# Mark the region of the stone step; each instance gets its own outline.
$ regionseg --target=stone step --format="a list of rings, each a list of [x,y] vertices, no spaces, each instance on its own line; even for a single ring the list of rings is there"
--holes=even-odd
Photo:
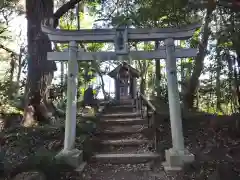
[[[110,106],[107,108],[133,108],[137,106],[133,104],[117,104],[115,105]]]
[[[153,152],[154,151],[153,146],[153,141],[141,139],[142,140],[136,139],[123,139],[121,140],[114,141],[112,140],[108,140],[101,142],[101,150],[97,151],[103,153],[117,154],[121,153],[122,154],[127,154],[132,153],[130,154],[139,153]]]
[[[99,144],[102,144],[99,142],[106,140],[112,140],[127,139],[125,140],[132,139],[138,139],[145,140],[148,138],[144,135],[146,134],[141,133],[127,134],[117,134],[116,136],[112,135],[110,136],[107,134],[101,134],[99,133],[98,135],[93,138],[91,138]]]
[[[157,153],[153,153],[149,152],[147,153],[142,153],[136,154],[138,153],[128,154],[95,154],[92,158],[93,161],[104,162],[104,163],[121,164],[133,164],[144,163],[160,158],[160,155]]]
[[[121,104],[133,104],[135,100],[131,98],[127,99],[120,99],[118,102]]]
[[[136,146],[146,144],[152,142],[152,141],[145,139],[139,139],[141,140],[137,139],[119,139],[117,140],[102,140],[100,143],[104,145],[117,146]]]
[[[108,125],[143,125],[148,123],[147,120],[140,118],[123,118],[121,119],[107,119],[101,120],[101,123]]]
[[[104,130],[102,131],[94,133],[97,135],[101,135],[114,137],[118,136],[121,137],[123,135],[129,135],[137,133],[144,133],[144,132],[143,130],[139,131],[129,131],[127,130],[123,131],[125,130],[119,131]]]
[[[144,144],[146,145],[138,146],[115,146],[103,145],[101,148],[101,150],[95,152],[98,152],[106,154],[137,154],[151,152],[155,152],[153,148],[152,149],[153,145],[151,144],[152,145]]]
[[[131,126],[113,126],[101,128],[100,129],[97,133],[98,134],[110,135],[114,135],[131,134],[140,133],[144,132],[144,130],[146,127],[142,125],[135,125]]]
[[[117,105],[111,106],[106,109],[106,112],[108,113],[112,112],[111,113],[123,112],[121,113],[134,112],[136,107],[135,105],[128,104],[130,105]]]
[[[127,112],[122,112],[118,113],[113,113],[109,114],[111,113],[107,114],[109,113],[103,114],[101,118],[104,119],[106,119],[119,118],[117,119],[122,118],[129,118],[136,117],[140,117],[140,113],[130,112],[125,113]]]
[[[136,110],[133,108],[125,108],[123,109],[107,109],[105,110],[105,114],[119,114],[132,113],[136,113]]]
[[[122,100],[120,101],[116,101],[113,103],[109,104],[108,108],[109,107],[114,106],[133,106],[134,105],[136,101],[134,100]]]

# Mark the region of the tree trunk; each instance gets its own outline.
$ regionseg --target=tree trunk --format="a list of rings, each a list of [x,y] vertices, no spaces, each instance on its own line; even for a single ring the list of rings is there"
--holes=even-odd
[[[17,78],[16,82],[17,80],[18,90],[20,86],[20,80],[22,69],[22,62],[23,60],[22,59],[24,51],[24,48],[21,47],[20,49],[20,53],[18,59],[18,67],[17,74]]]
[[[240,72],[239,74],[240,66],[240,51],[238,49],[236,50],[237,56],[236,61],[237,59],[238,68],[237,66],[234,72],[236,91],[238,101],[238,105],[237,109],[238,107],[238,112],[240,112]],[[237,69],[239,70],[236,70]]]
[[[160,70],[161,72],[160,65],[160,59],[155,59],[155,72],[156,76],[154,77],[156,77],[155,82],[156,86],[157,96],[160,96],[161,93],[159,92],[160,90],[159,86],[160,88],[161,74]],[[157,51],[159,47],[159,41],[156,41],[155,44],[155,50]]]
[[[211,21],[212,13],[213,9],[208,9],[205,18],[205,23],[203,29],[203,35],[201,40],[199,44],[199,53],[198,53],[196,58],[195,59],[195,64],[192,75],[187,84],[186,93],[185,91],[183,99],[184,104],[184,108],[185,107],[189,109],[192,109],[194,104],[194,99],[195,93],[199,83],[199,78],[203,69],[204,63],[204,59],[206,55],[206,51],[210,34],[210,30],[209,25]]]
[[[140,86],[140,93],[144,95],[145,95],[145,83],[146,85],[144,77],[141,77]]]
[[[24,125],[30,125],[33,121],[37,120],[39,121],[48,120],[51,116],[48,110],[48,105],[45,105],[49,102],[48,100],[47,93],[53,77],[53,73],[56,68],[55,62],[51,61],[47,61],[47,52],[51,52],[51,43],[48,38],[41,30],[41,23],[45,18],[49,18],[53,17],[53,0],[26,0],[26,11],[28,23],[27,29],[28,43],[28,53],[29,57],[28,64],[28,80],[26,88],[26,95],[24,119]]]
[[[235,95],[236,89],[233,77],[233,71],[234,73],[233,65],[233,61],[230,56],[229,52],[227,52],[226,55],[226,57],[225,57],[227,61],[228,65],[228,81],[229,87],[228,85],[229,91],[230,93],[231,91],[231,101],[230,99],[231,107],[231,112],[232,110],[231,114],[232,113],[236,112],[236,97]]]
[[[104,96],[104,100],[107,100],[107,94],[105,90],[105,85],[102,73],[101,73],[99,69],[98,73],[101,81],[101,88]],[[110,97],[110,93],[109,91],[109,95]]]
[[[9,88],[8,95],[9,99],[12,99],[13,97],[13,95],[15,91],[14,84],[14,79],[13,81],[14,76],[15,66],[15,58],[13,55],[11,58],[10,65],[10,69],[9,84]]]
[[[28,64],[28,78],[26,89],[26,94],[25,109],[23,121],[23,124],[27,125],[29,121],[30,123],[35,120],[45,120],[51,118],[53,114],[52,113],[56,110],[52,103],[48,98],[49,90],[49,85],[51,84],[53,76],[53,72],[56,70],[56,66],[55,62],[47,61],[47,52],[51,51],[51,43],[48,38],[41,30],[41,23],[43,19],[50,18],[54,18],[54,27],[58,26],[60,18],[71,9],[75,8],[75,5],[82,0],[70,0],[63,4],[53,15],[54,0],[26,0],[26,14],[28,21],[28,28],[27,26],[28,33],[28,53],[29,57]]]
[[[221,63],[220,54],[220,50],[217,46],[217,62],[216,77],[216,98],[217,96],[216,109],[218,111],[222,111],[221,106],[221,93],[220,89],[221,83],[220,77],[221,69]]]
[[[232,29],[231,31],[232,39],[233,46],[236,52],[237,57],[236,57],[234,65],[235,65],[237,61],[237,64],[238,66],[234,68],[234,77],[236,89],[236,93],[238,100],[238,104],[237,109],[238,107],[238,113],[240,110],[240,72],[240,47],[239,49],[240,42],[239,44],[240,38],[240,34],[238,28],[236,28],[236,21],[238,20],[235,15],[236,14],[232,14],[230,18],[231,25]]]

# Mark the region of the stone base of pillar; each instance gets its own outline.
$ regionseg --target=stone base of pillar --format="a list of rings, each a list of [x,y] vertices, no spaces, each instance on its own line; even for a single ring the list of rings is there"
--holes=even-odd
[[[82,164],[83,160],[83,151],[81,150],[75,149],[71,149],[73,150],[62,150],[57,154],[55,158],[58,160],[62,161],[71,166],[75,168],[79,167]]]
[[[192,154],[187,150],[179,152],[172,149],[169,149],[165,151],[165,153],[166,161],[162,164],[164,168],[165,171],[179,171],[183,169],[184,164],[193,162],[195,158],[193,154]]]

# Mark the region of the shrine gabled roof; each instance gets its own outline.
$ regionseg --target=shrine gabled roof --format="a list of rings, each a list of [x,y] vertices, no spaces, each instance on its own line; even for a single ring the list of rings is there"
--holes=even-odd
[[[114,69],[110,72],[108,74],[110,77],[115,78],[122,67],[127,65],[127,66],[129,69],[132,76],[138,78],[140,77],[140,72],[136,69],[129,65],[130,64],[124,63],[123,65],[123,63],[119,65]]]

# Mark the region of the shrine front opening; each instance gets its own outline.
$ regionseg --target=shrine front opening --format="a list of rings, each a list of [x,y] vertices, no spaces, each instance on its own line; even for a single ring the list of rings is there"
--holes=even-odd
[[[114,100],[115,98],[116,102],[120,102],[121,100],[130,99],[134,99],[136,98],[137,90],[136,91],[137,85],[137,77],[138,79],[140,74],[139,71],[134,68],[127,63],[125,62],[123,62],[110,72],[108,74],[110,77],[114,79],[115,83],[115,95]]]
[[[66,157],[66,159],[74,159],[79,152],[76,148],[74,148],[76,133],[76,117],[77,81],[78,65],[77,61],[94,60],[104,61],[109,60],[117,60],[122,59],[126,60],[161,59],[166,59],[166,66],[168,89],[168,96],[170,116],[172,141],[172,148],[165,151],[166,162],[163,163],[165,170],[180,170],[184,164],[194,161],[194,155],[187,150],[184,145],[184,139],[182,129],[182,120],[179,94],[177,77],[176,58],[180,58],[195,57],[197,53],[197,49],[189,48],[175,47],[174,40],[186,40],[191,38],[196,29],[200,27],[200,24],[194,24],[181,27],[159,28],[150,28],[136,29],[128,28],[106,29],[74,30],[64,30],[54,29],[52,23],[50,27],[42,23],[42,31],[47,34],[51,41],[57,43],[69,43],[69,52],[48,52],[48,60],[61,61],[68,61],[68,74],[67,97],[67,103],[65,127],[64,149],[59,154],[59,156]],[[82,49],[78,49],[77,43],[92,43],[95,42],[115,42],[115,52],[86,52]],[[164,41],[165,46],[159,46],[155,51],[130,51],[128,44],[130,42],[138,42],[141,41]],[[53,22],[52,20],[48,20],[48,22]]]

